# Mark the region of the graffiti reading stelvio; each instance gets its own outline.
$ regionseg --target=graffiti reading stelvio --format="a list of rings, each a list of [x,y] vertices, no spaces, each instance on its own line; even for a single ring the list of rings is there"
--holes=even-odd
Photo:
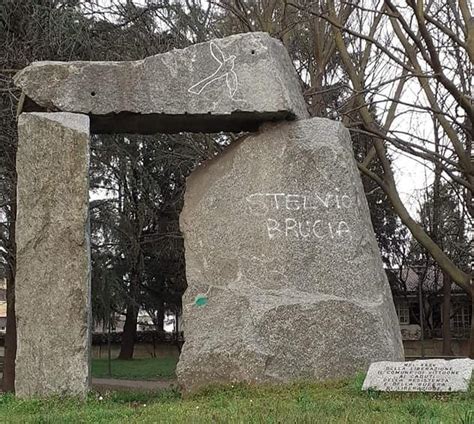
[[[252,215],[264,218],[265,229],[270,240],[285,238],[295,238],[303,240],[313,240],[334,239],[343,240],[351,237],[351,230],[345,220],[333,220],[326,218],[331,215],[330,210],[352,209],[354,203],[349,195],[336,192],[328,192],[326,193],[295,194],[283,193],[253,193],[246,197],[247,204]]]

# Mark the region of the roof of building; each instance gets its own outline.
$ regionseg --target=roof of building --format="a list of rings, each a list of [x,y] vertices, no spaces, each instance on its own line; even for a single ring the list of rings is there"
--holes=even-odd
[[[386,269],[387,276],[393,291],[406,293],[409,292],[418,292],[421,283],[422,291],[427,291],[436,292],[442,290],[443,284],[443,273],[439,268],[431,267],[405,267],[401,268]],[[457,285],[452,282],[451,290],[457,292],[463,290]]]

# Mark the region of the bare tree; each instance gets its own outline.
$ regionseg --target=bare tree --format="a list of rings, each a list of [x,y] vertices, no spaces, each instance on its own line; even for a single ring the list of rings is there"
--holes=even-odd
[[[354,93],[354,97],[365,131],[373,136],[373,151],[383,165],[383,173],[377,176],[366,167],[373,157],[369,157],[358,166],[362,172],[375,180],[387,194],[396,212],[415,238],[433,257],[446,274],[474,298],[474,287],[469,273],[457,266],[436,242],[410,214],[399,194],[395,177],[387,157],[388,146],[392,145],[414,156],[432,163],[439,178],[440,174],[452,184],[461,195],[462,202],[473,220],[472,195],[474,188],[474,169],[471,159],[473,110],[470,81],[472,49],[460,38],[466,34],[471,18],[461,0],[459,7],[452,4],[447,8],[444,3],[433,1],[426,5],[421,2],[408,1],[408,10],[402,10],[389,0],[385,0],[377,9],[370,10],[374,17],[383,16],[381,21],[392,27],[395,37],[382,43],[380,37],[384,35],[383,29],[378,31],[379,39],[353,30],[338,20],[334,3],[328,1],[328,11],[325,16],[331,23],[338,50],[350,79]],[[363,40],[386,58],[386,64],[394,69],[394,75],[399,75],[399,80],[418,88],[420,95],[406,104],[400,95],[386,96],[390,105],[398,108],[407,106],[412,113],[428,113],[439,128],[437,135],[429,138],[413,137],[410,131],[401,132],[390,125],[377,125],[368,97],[373,89],[366,86],[366,75],[358,70],[349,47],[342,36],[346,33]],[[382,74],[377,82],[379,86],[387,84],[386,76]],[[471,339],[471,355],[474,355],[473,333]]]
[[[216,0],[215,4],[224,10],[233,30],[247,31],[264,30],[281,39],[287,46],[307,87],[305,93],[313,114],[340,119],[354,133],[367,134],[370,145],[367,155],[358,164],[360,171],[375,181],[386,194],[394,210],[415,238],[430,254],[449,278],[474,298],[474,287],[470,273],[456,265],[437,242],[436,235],[430,235],[410,212],[400,195],[390,158],[390,151],[400,152],[427,165],[438,179],[446,180],[456,192],[472,228],[473,211],[474,169],[472,159],[473,117],[472,75],[474,52],[474,19],[466,1],[446,2],[439,0],[418,1],[410,0],[403,6],[388,0],[369,0],[353,2],[326,0],[311,1],[257,0],[246,2],[235,0]],[[382,166],[377,172],[370,165],[377,159]],[[471,338],[471,355],[474,355],[474,323]],[[435,124],[436,132],[426,130],[432,120]]]

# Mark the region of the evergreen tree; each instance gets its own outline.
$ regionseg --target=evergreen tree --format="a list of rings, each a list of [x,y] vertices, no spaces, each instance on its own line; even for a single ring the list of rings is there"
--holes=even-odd
[[[156,320],[157,329],[162,332],[165,309],[179,312],[181,307],[181,296],[186,287],[183,240],[179,228],[179,214],[182,208],[186,177],[198,163],[213,155],[220,147],[212,137],[184,134],[172,136],[163,134],[154,136],[125,136],[121,135],[94,137],[92,152],[91,185],[100,199],[94,201],[91,210],[93,240],[92,247],[94,296],[93,310],[96,321],[104,320],[104,313],[111,303],[116,313],[126,315],[120,355],[121,359],[132,359],[139,309],[147,310]],[[109,303],[105,305],[102,298],[104,293],[108,294]]]

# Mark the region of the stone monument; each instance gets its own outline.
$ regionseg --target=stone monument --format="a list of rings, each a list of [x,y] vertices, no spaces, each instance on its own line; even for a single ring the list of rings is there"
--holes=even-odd
[[[189,287],[184,297],[185,343],[177,374],[185,391],[209,384],[235,381],[272,382],[332,378],[349,375],[377,360],[401,360],[403,355],[397,319],[372,228],[364,194],[353,157],[348,132],[340,124],[322,119],[309,119],[295,70],[283,44],[263,33],[248,33],[212,41],[133,62],[38,62],[18,73],[14,81],[24,91],[19,126],[18,177],[18,258],[17,283],[18,343],[16,385],[19,396],[66,394],[85,396],[90,384],[88,368],[89,344],[90,283],[87,210],[89,127],[91,133],[259,131],[235,143],[219,156],[190,175],[181,223],[186,245],[186,268]],[[49,319],[33,319],[41,310]]]
[[[185,238],[186,268],[188,287],[183,300],[185,342],[177,370],[179,382],[189,391],[209,383],[250,382],[283,382],[344,377],[366,369],[371,362],[384,359],[403,360],[403,351],[396,313],[371,224],[367,203],[353,155],[349,132],[340,124],[326,119],[314,118],[287,123],[264,125],[259,132],[235,143],[220,156],[205,164],[188,178],[184,207],[180,217],[180,226]]]

